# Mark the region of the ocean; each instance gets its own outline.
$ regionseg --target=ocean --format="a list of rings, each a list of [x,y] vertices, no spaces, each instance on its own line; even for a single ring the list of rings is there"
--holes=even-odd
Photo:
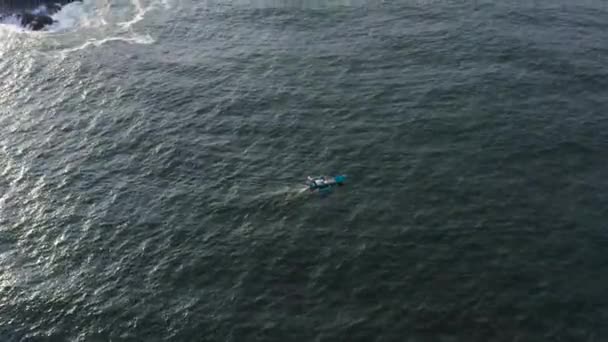
[[[608,253],[608,114],[608,6],[605,1],[373,0],[291,1],[87,0],[67,6],[54,16],[59,21],[45,32],[30,32],[8,23],[0,24],[0,341],[231,341],[402,341],[406,342],[507,341],[604,341],[608,339]],[[306,190],[306,176],[347,174],[348,183],[324,197]]]

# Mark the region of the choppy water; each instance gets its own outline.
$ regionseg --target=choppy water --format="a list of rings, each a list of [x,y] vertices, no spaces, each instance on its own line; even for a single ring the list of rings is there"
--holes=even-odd
[[[0,332],[1,341],[600,341],[608,339],[608,260],[607,247],[608,162],[608,7],[601,1],[513,1],[494,3],[488,1],[258,2],[145,0],[87,1],[71,5],[58,14],[61,23],[44,33],[25,32],[9,25],[0,26]],[[324,199],[301,192],[306,175],[348,173],[350,184]]]

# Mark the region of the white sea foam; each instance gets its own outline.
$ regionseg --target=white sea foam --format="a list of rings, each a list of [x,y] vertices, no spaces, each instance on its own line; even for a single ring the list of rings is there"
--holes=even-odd
[[[51,44],[59,47],[61,55],[118,41],[133,44],[150,44],[155,41],[150,35],[138,33],[135,25],[145,19],[147,12],[158,8],[166,10],[170,5],[171,0],[155,0],[151,3],[144,0],[131,0],[126,4],[119,6],[107,0],[85,0],[81,2],[76,2],[66,5],[58,12],[51,16],[57,22],[43,31],[33,32],[21,26],[20,19],[16,16],[6,16],[0,20],[0,35],[6,35],[25,34],[30,35],[35,39],[45,39]],[[41,7],[38,11],[42,12],[45,8]],[[61,35],[62,39],[57,39],[57,35]]]

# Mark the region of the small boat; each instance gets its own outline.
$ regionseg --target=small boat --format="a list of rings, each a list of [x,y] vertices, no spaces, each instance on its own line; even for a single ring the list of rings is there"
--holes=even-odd
[[[308,187],[310,191],[326,192],[337,186],[342,186],[346,180],[346,175],[337,175],[335,176],[328,176],[308,177],[307,179],[308,183]]]

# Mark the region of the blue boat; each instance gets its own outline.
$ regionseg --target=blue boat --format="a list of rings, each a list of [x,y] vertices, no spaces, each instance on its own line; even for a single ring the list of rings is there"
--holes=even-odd
[[[337,175],[335,176],[328,176],[308,177],[307,179],[308,183],[308,187],[311,192],[327,192],[331,191],[335,187],[344,185],[346,179],[346,175]]]

